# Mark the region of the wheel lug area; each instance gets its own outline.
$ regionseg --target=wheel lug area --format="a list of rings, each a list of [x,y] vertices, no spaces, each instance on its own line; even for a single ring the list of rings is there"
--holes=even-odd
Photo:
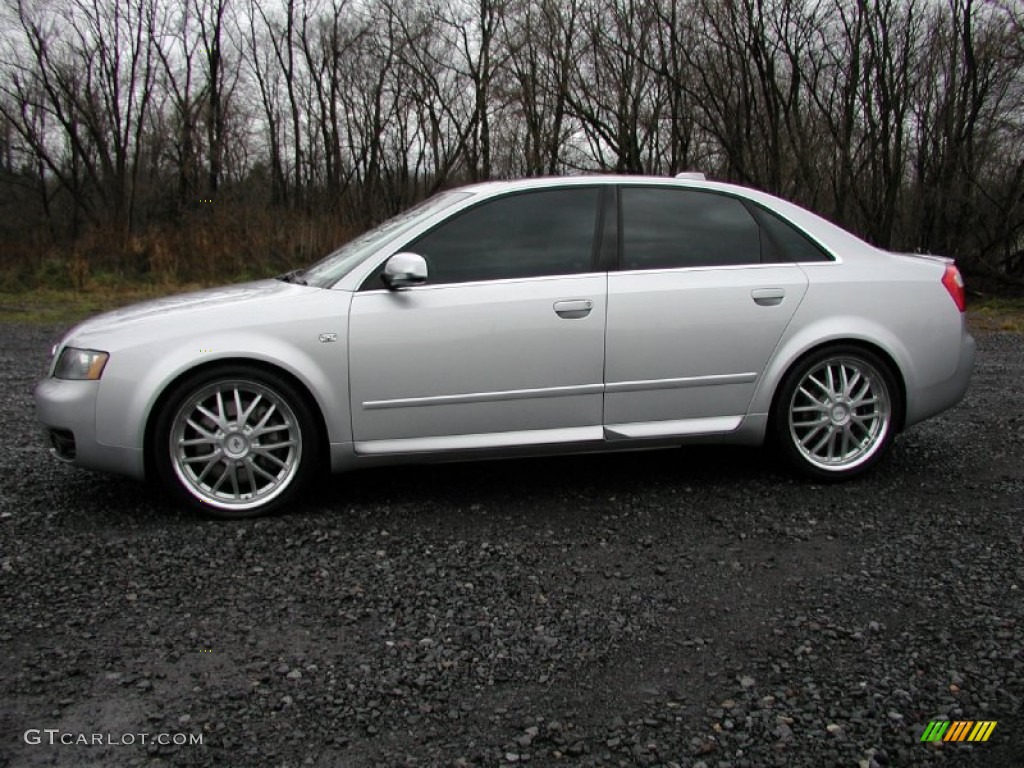
[[[245,435],[237,431],[227,432],[222,441],[222,445],[224,453],[229,459],[239,462],[248,455],[250,448],[250,444]]]

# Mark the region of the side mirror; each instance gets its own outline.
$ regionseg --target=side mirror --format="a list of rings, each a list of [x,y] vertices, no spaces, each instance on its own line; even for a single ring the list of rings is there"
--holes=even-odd
[[[381,277],[386,286],[392,290],[398,290],[425,283],[428,276],[428,271],[425,259],[418,254],[407,252],[401,252],[395,254],[388,259]]]

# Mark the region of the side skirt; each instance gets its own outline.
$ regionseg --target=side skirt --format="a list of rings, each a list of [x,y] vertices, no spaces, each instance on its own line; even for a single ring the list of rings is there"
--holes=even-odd
[[[390,440],[365,441],[354,443],[331,443],[331,470],[338,472],[369,466],[408,463],[467,461],[535,456],[642,450],[698,444],[758,445],[763,442],[768,418],[766,414],[751,414],[741,417],[721,417],[599,426]]]

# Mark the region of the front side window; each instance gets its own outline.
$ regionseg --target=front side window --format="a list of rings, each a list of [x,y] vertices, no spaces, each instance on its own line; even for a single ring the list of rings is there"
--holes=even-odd
[[[650,187],[622,187],[621,192],[622,239],[622,268],[627,270],[680,268],[756,264],[761,262],[760,228],[742,202],[730,196],[697,190]]]
[[[573,188],[524,192],[490,200],[460,213],[401,249],[419,254],[427,261],[430,284],[463,282],[580,273],[591,271],[600,192],[598,188]]]
[[[343,277],[390,239],[399,236],[403,230],[407,230],[423,220],[467,197],[468,193],[457,190],[450,190],[436,195],[386,221],[343,245],[331,254],[301,273],[302,280],[309,285],[328,288]]]

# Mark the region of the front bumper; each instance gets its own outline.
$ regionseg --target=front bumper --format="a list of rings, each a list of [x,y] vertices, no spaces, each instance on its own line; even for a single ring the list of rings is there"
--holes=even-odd
[[[136,448],[105,445],[96,439],[96,403],[100,382],[64,380],[50,377],[40,382],[34,392],[37,418],[47,430],[50,452],[56,457],[80,467],[136,477],[140,479],[145,476],[143,450]]]

